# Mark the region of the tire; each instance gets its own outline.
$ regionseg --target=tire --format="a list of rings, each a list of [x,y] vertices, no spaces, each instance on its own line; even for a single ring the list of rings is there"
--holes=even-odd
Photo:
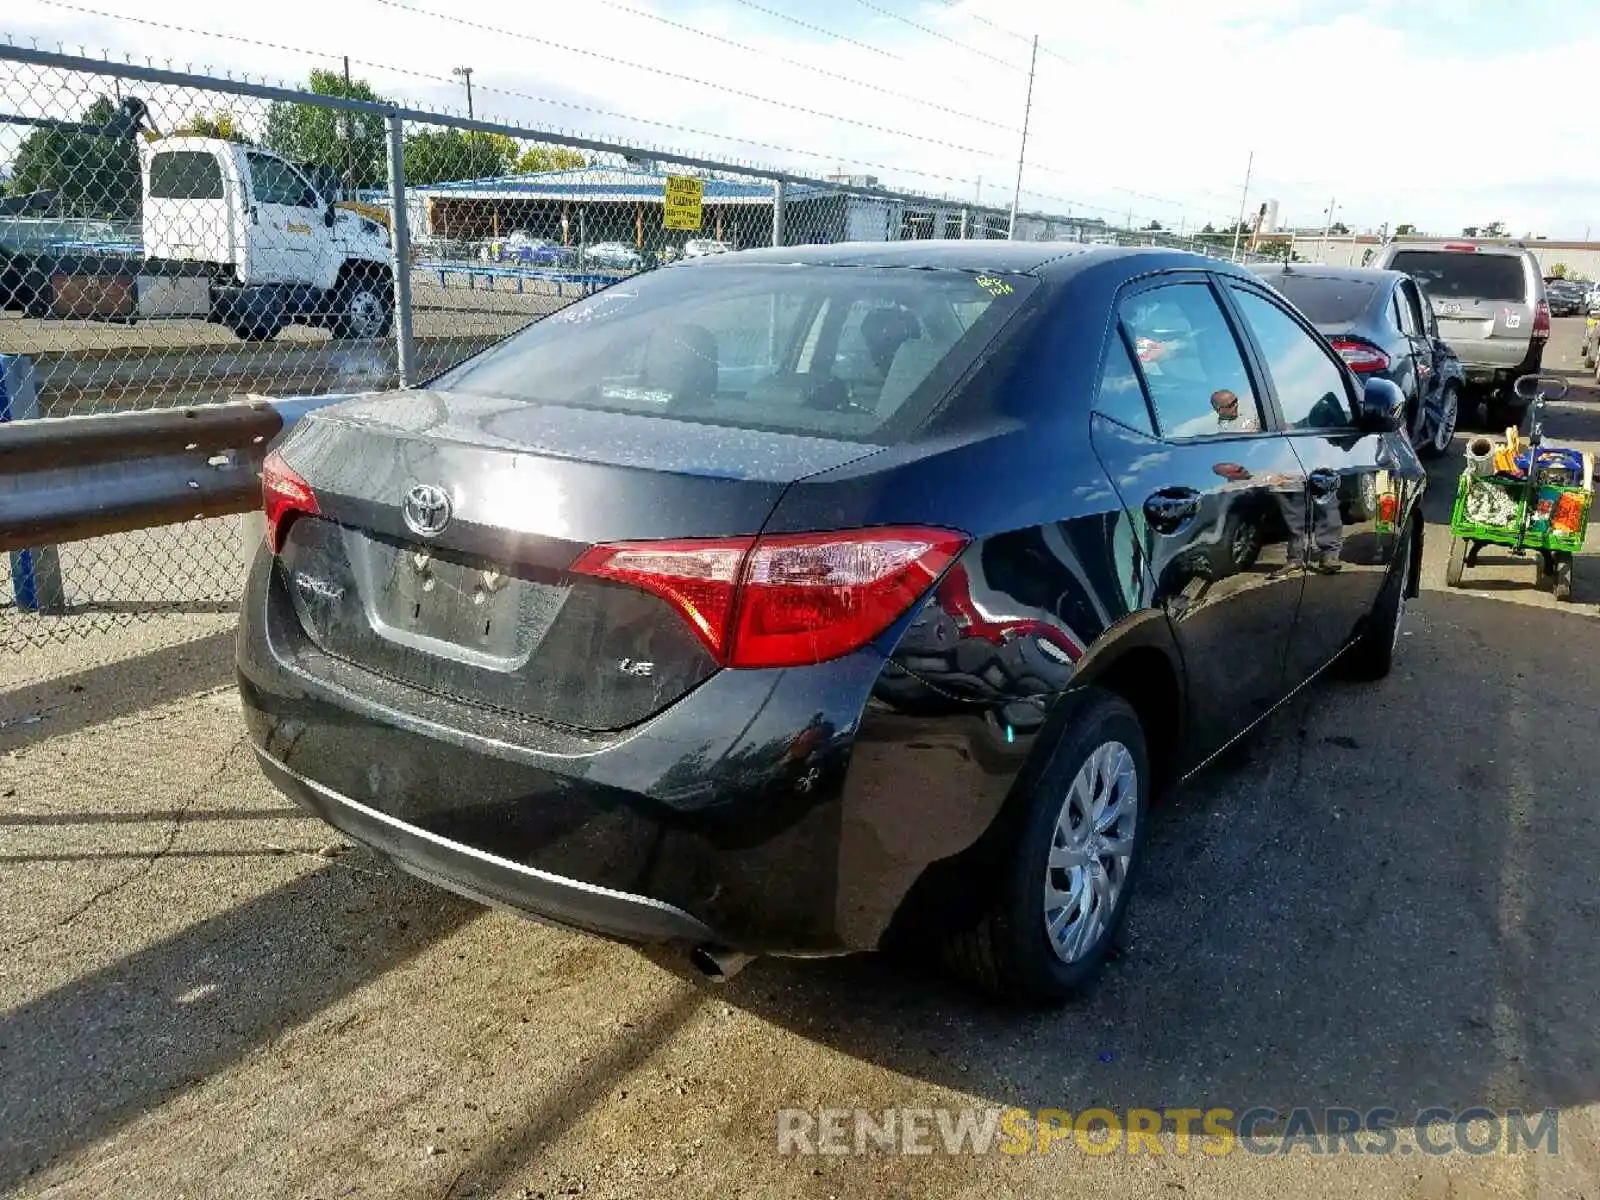
[[[1553,580],[1553,594],[1556,601],[1563,603],[1570,602],[1573,597],[1573,573],[1574,563],[1571,555],[1563,554],[1558,559],[1555,565]]]
[[[1072,706],[1049,763],[1026,798],[1018,829],[973,920],[948,936],[940,950],[949,968],[994,997],[1017,1004],[1050,1006],[1064,1002],[1097,973],[1117,939],[1142,862],[1151,774],[1145,737],[1133,709],[1120,697],[1097,688],[1086,688],[1062,701]],[[1104,834],[1093,832],[1093,810],[1108,799],[1101,812],[1120,811],[1111,831],[1125,835],[1126,854],[1107,852]],[[1068,865],[1079,829],[1101,840],[1084,865]],[[1087,944],[1058,952],[1055,938],[1070,938],[1081,929]],[[1072,915],[1071,896],[1081,896],[1089,908]],[[1050,898],[1067,901],[1052,910]]]
[[[1464,573],[1467,550],[1467,544],[1464,538],[1452,537],[1449,557],[1446,569],[1446,584],[1451,587],[1457,587],[1461,586]]]
[[[1349,679],[1373,681],[1386,677],[1391,671],[1404,618],[1406,594],[1415,566],[1412,556],[1413,527],[1409,527],[1397,546],[1395,562],[1362,631],[1346,650],[1340,665],[1342,674]]]
[[[1440,398],[1437,413],[1424,413],[1422,438],[1415,448],[1420,458],[1435,459],[1441,457],[1449,450],[1460,415],[1460,398],[1458,390],[1452,386],[1445,389]]]
[[[386,280],[377,271],[361,271],[352,274],[336,288],[331,325],[333,338],[343,340],[366,340],[388,336],[393,326],[393,297]]]

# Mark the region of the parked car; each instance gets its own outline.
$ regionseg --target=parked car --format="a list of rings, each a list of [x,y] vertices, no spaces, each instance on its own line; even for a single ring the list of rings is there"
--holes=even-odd
[[[1579,316],[1587,310],[1588,285],[1557,278],[1546,281],[1547,297],[1552,317]]]
[[[1539,372],[1552,321],[1539,265],[1532,251],[1518,245],[1453,242],[1434,248],[1393,242],[1380,251],[1372,266],[1407,272],[1421,283],[1431,300],[1442,336],[1458,353],[1470,387],[1466,399],[1473,408],[1482,400],[1490,429],[1521,423],[1529,401],[1516,395],[1511,386],[1518,377]]]
[[[643,267],[643,259],[639,252],[632,247],[619,242],[607,242],[589,246],[583,251],[582,260],[589,265],[609,269],[636,271]]]
[[[1588,286],[1585,303],[1587,312],[1591,314],[1600,313],[1600,281]]]
[[[707,255],[731,252],[734,248],[731,244],[719,240],[705,239],[690,239],[685,244],[683,250],[683,258],[689,258],[702,257]]]
[[[267,536],[249,571],[237,654],[244,718],[262,768],[296,802],[415,873],[468,896],[611,937],[683,944],[701,971],[725,978],[751,954],[836,954],[894,945],[937,946],[953,967],[1002,997],[1057,1002],[1090,977],[1112,948],[1143,861],[1154,790],[1196,771],[1335,660],[1360,678],[1388,673],[1422,553],[1424,471],[1401,431],[1403,396],[1389,380],[1361,380],[1292,305],[1244,269],[1194,254],[991,241],[910,241],[765,249],[704,257],[597,292],[442,374],[423,390],[348,399],[298,420],[263,464]],[[1214,581],[1191,553],[1214,532],[1199,514],[1223,492],[1279,517],[1283,531],[1248,568]],[[1377,495],[1370,512],[1341,500]]]
[[[1424,293],[1412,278],[1400,271],[1282,264],[1255,264],[1251,269],[1286,297],[1319,329],[1358,376],[1387,378],[1399,387],[1407,399],[1407,430],[1420,456],[1437,458],[1448,450],[1455,431],[1465,376],[1456,353],[1438,336],[1437,321]]]

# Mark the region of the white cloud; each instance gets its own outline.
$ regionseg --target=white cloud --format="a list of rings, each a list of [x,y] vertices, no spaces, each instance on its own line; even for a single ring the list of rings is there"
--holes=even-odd
[[[1256,152],[1250,206],[1277,197],[1286,223],[1315,224],[1330,196],[1338,199],[1337,218],[1357,227],[1407,221],[1447,230],[1500,218],[1516,231],[1576,236],[1600,220],[1600,162],[1572,150],[1592,141],[1593,118],[1582,105],[1546,102],[1545,79],[1581,79],[1600,58],[1600,37],[1492,56],[1448,54],[1359,4],[1335,12],[1280,0],[1155,0],[1107,5],[1064,5],[1054,0],[874,0],[875,5],[966,44],[961,48],[860,4],[763,0],[763,5],[866,43],[871,49],[830,39],[729,0],[584,2],[525,9],[415,0],[419,7],[529,35],[521,38],[367,1],[276,0],[270,5],[219,5],[192,0],[83,0],[87,8],[321,52],[322,58],[72,12],[34,0],[12,0],[0,27],[26,46],[29,37],[187,64],[295,79],[347,52],[379,90],[425,107],[464,106],[450,66],[472,64],[479,115],[777,165],[808,173],[867,170],[897,184],[973,196],[1001,205],[1010,199],[1025,84],[1027,41],[1003,30],[1038,32],[1051,52],[1040,56],[1025,183],[1024,206],[1195,225],[1235,218],[1247,153]],[[624,10],[649,11],[755,48],[753,53]],[[720,90],[616,64],[609,57],[718,83]],[[387,64],[438,78],[401,74],[369,64]],[[660,124],[627,121],[600,113],[624,113]]]

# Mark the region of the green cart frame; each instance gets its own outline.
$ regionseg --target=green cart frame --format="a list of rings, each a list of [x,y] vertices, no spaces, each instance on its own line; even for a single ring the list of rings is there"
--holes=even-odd
[[[1451,546],[1445,581],[1451,587],[1461,586],[1465,569],[1474,566],[1483,545],[1507,546],[1519,557],[1532,551],[1535,563],[1535,587],[1551,587],[1556,601],[1571,601],[1573,588],[1573,558],[1584,546],[1594,492],[1581,486],[1564,486],[1538,483],[1536,466],[1542,438],[1542,408],[1548,385],[1555,384],[1565,393],[1563,381],[1531,376],[1516,381],[1518,388],[1533,382],[1538,389],[1530,405],[1529,477],[1521,480],[1479,475],[1469,467],[1460,476],[1451,516]],[[1504,492],[1514,505],[1514,516],[1506,523],[1487,524],[1472,520],[1467,513],[1469,495],[1479,488],[1493,488]],[[1552,517],[1559,497],[1570,493],[1579,496],[1580,512],[1575,529],[1558,531],[1551,528],[1548,518],[1541,524],[1539,517],[1541,501],[1549,501]]]

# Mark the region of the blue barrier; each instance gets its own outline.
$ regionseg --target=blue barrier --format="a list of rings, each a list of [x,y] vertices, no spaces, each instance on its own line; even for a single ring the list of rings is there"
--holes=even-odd
[[[53,546],[13,550],[8,557],[16,607],[22,611],[57,613],[65,610],[64,582],[61,574],[58,551]],[[31,361],[25,356],[0,355],[0,422],[36,419],[40,416],[35,382]]]
[[[527,282],[531,281],[555,284],[558,296],[564,295],[565,285],[577,286],[585,296],[614,282],[621,276],[597,273],[463,263],[434,263],[418,268],[438,273],[440,288],[446,287],[448,276],[466,276],[468,289],[475,287],[475,280],[481,276],[488,284],[488,290],[493,290],[494,279],[509,279],[515,281],[517,294],[523,293]]]

